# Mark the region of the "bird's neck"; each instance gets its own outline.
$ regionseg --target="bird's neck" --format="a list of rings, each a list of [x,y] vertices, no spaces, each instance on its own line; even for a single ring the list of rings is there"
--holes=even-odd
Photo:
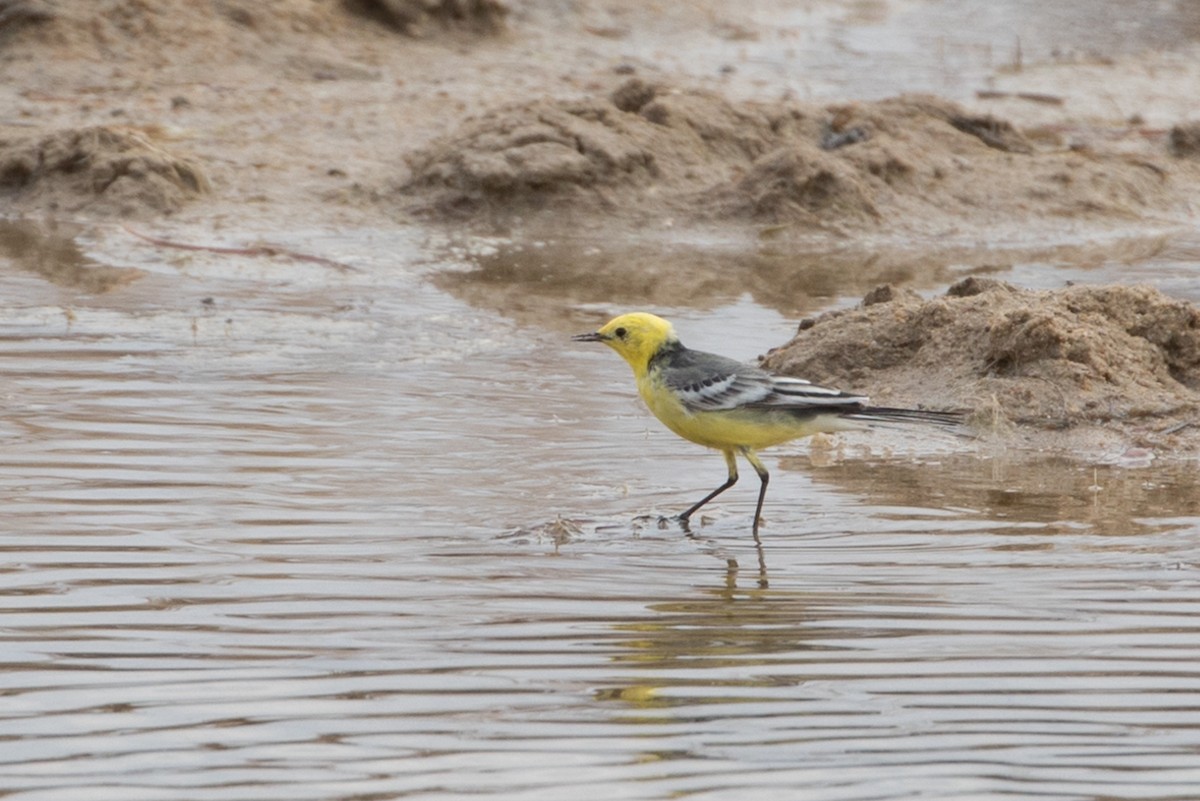
[[[641,372],[652,372],[670,362],[672,358],[686,349],[678,339],[672,339],[664,343],[655,351],[647,355],[644,363],[641,368]],[[637,364],[634,367],[635,373],[639,372]]]

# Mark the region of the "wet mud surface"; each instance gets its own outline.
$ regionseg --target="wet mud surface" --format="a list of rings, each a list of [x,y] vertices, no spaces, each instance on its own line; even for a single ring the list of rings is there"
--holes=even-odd
[[[1104,219],[1187,214],[1189,196],[1200,175],[1189,161],[1173,161],[1166,152],[1140,157],[1100,149],[1072,150],[1056,135],[1040,147],[1006,121],[931,97],[911,96],[874,102],[821,107],[784,103],[733,103],[720,95],[652,84],[634,78],[617,87],[608,98],[556,103],[543,101],[501,109],[465,124],[465,129],[413,156],[408,194],[428,194],[434,211],[453,216],[503,217],[572,211],[620,218],[627,215],[779,225],[796,233],[848,233],[860,229],[927,234],[1020,222]]]
[[[764,362],[771,369],[853,389],[869,387],[874,396],[890,403],[973,410],[979,434],[1049,448],[1060,431],[1059,447],[1078,453],[1087,448],[1086,439],[1131,437],[1135,445],[1173,453],[1196,451],[1194,426],[1200,397],[1200,310],[1187,301],[1175,300],[1147,287],[1073,287],[1053,292],[1031,292],[994,279],[971,277],[951,285],[943,296],[927,300],[915,292],[884,285],[866,295],[857,309],[831,312],[801,322],[797,338],[772,353]]]
[[[1190,3],[758,3],[736,10],[724,3],[246,2],[0,0],[0,472],[2,788],[12,799],[247,798],[740,798],[801,792],[821,799],[1190,798],[1199,784],[1200,520],[1197,421],[1200,239],[1191,208],[1200,186],[1194,115],[1200,18]],[[669,316],[687,343],[899,403],[970,408],[974,437],[881,430],[820,437],[763,454],[772,476],[760,540],[749,535],[757,487],[744,479],[684,529],[670,518],[724,479],[722,459],[663,431],[639,404],[626,367],[610,353],[571,345],[569,336],[635,307]]]

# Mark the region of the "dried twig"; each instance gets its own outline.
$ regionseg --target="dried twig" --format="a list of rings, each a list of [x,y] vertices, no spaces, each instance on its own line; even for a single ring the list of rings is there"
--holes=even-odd
[[[1015,92],[996,90],[976,90],[976,97],[980,99],[1005,99],[1014,98],[1036,103],[1063,106],[1065,102],[1064,97],[1044,93],[1028,92]]]

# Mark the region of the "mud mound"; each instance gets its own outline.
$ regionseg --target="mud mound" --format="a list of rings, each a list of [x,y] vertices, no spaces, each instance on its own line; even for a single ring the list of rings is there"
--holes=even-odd
[[[780,158],[778,150],[784,139],[800,139],[789,133],[803,118],[791,108],[772,109],[753,105],[737,106],[711,93],[669,90],[632,79],[605,99],[571,102],[541,101],[502,108],[466,124],[462,131],[410,158],[414,177],[406,189],[425,194],[438,209],[472,212],[503,207],[522,212],[560,203],[611,210],[634,207],[671,211],[689,210],[702,217],[712,206],[707,196],[733,185],[759,162],[770,165]],[[823,163],[814,144],[815,165],[798,167],[792,196],[802,207],[858,216],[877,216],[866,193],[840,165]]]
[[[140,132],[103,127],[61,131],[39,137],[0,139],[0,193],[12,206],[25,210],[57,210],[139,215],[149,212],[170,213],[194,197],[208,191],[208,181],[197,164],[165,151]]]
[[[181,58],[202,62],[237,58],[258,60],[263,57],[263,44],[275,42],[300,34],[336,34],[352,16],[326,0],[229,0],[200,4],[185,0],[92,0],[86,3],[69,0],[0,0],[0,55],[42,61],[52,54],[57,58],[120,61],[140,60],[162,65]]]
[[[1200,310],[1185,302],[1171,299],[1152,288],[1118,286],[1074,287],[1052,292],[1024,291],[996,280],[969,278],[951,287],[944,296],[925,301],[914,293],[874,290],[859,308],[832,312],[804,321],[793,341],[767,355],[765,365],[783,372],[870,393],[876,403],[975,408],[984,427],[1014,424],[1044,431],[1109,425],[1126,433],[1137,429],[1156,444],[1152,433],[1169,430],[1178,422],[1191,422],[1200,410]]]
[[[407,189],[426,193],[437,207],[472,212],[501,206],[531,208],[553,201],[614,208],[632,197],[648,198],[661,186],[696,192],[726,176],[729,164],[745,164],[768,148],[762,134],[771,121],[738,110],[707,95],[656,95],[656,90],[639,82],[623,87],[610,99],[566,103],[542,100],[501,109],[470,122],[454,137],[436,144],[409,159],[414,175]]]
[[[442,27],[456,28],[482,34],[494,34],[503,30],[509,11],[508,5],[500,0],[342,0],[348,10],[382,22],[408,35],[423,36]]]
[[[85,58],[124,62],[136,60],[165,64],[182,59],[202,63],[235,59],[278,61],[281,54],[265,51],[263,45],[293,42],[293,48],[285,58],[302,58],[315,47],[329,57],[339,52],[338,37],[345,37],[356,23],[370,29],[372,20],[410,35],[428,35],[443,29],[486,34],[501,32],[509,9],[503,0],[263,0],[215,0],[203,4],[187,0],[91,0],[85,3],[74,0],[0,0],[0,54],[12,58],[45,59],[47,48],[69,58]]]
[[[1039,151],[1027,137],[1003,120],[972,115],[950,102],[918,96],[844,106],[736,103],[709,92],[674,89],[631,79],[606,98],[574,101],[537,101],[504,107],[467,122],[462,129],[409,158],[412,175],[404,190],[419,197],[421,209],[462,214],[575,210],[623,211],[641,217],[649,213],[682,214],[696,220],[725,219],[835,229],[873,227],[935,229],[966,223],[993,224],[999,219],[1027,225],[1031,217],[1129,218],[1152,210],[1183,214],[1185,200],[1168,179],[1169,158],[1162,164],[1093,152]]]

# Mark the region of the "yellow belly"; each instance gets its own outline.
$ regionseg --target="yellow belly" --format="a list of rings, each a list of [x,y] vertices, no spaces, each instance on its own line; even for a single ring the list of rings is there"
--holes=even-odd
[[[653,414],[672,431],[681,437],[707,447],[724,450],[744,448],[755,450],[768,447],[821,432],[831,432],[858,428],[853,422],[832,414],[803,417],[781,410],[741,410],[688,412],[676,398],[650,375],[638,381],[639,393]]]

